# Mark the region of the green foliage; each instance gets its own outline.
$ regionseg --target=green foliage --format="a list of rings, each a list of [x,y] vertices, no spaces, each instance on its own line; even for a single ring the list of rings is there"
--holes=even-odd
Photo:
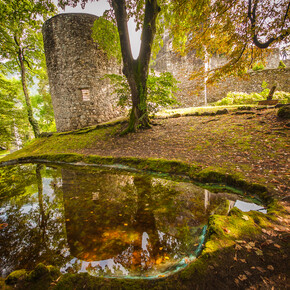
[[[177,100],[174,95],[178,89],[177,85],[178,81],[174,78],[172,74],[168,72],[160,73],[160,75],[158,76],[154,74],[156,73],[152,70],[148,77],[147,84],[148,102],[148,106],[149,112],[156,112],[159,108],[163,108],[179,104]]]
[[[148,111],[151,113],[155,113],[158,109],[166,107],[173,106],[179,104],[174,95],[174,93],[178,90],[177,83],[178,83],[171,73],[167,72],[161,73],[158,77],[153,70],[152,70],[148,77],[147,82],[147,92],[148,94],[147,99]],[[114,86],[114,93],[118,95],[119,100],[118,105],[124,108],[129,108],[131,105],[131,93],[129,85],[125,76],[113,74],[107,74],[105,77],[110,79],[111,82]]]
[[[212,104],[212,105],[216,106],[233,105],[255,104],[259,101],[265,100],[267,97],[270,91],[267,87],[269,85],[264,80],[261,86],[264,89],[259,93],[253,93],[249,94],[241,92],[229,92],[226,97]],[[276,91],[274,94],[273,99],[279,100],[279,103],[286,104],[290,102],[290,93],[281,91]]]
[[[21,78],[22,88],[25,98],[22,98],[22,107],[25,108],[29,117],[28,119],[33,129],[35,136],[39,134],[38,125],[34,115],[29,94],[29,90],[34,86],[37,79],[41,79],[42,75],[46,74],[45,69],[45,64],[43,48],[43,43],[41,29],[44,20],[53,15],[57,11],[54,5],[51,1],[17,0],[0,0],[0,50],[1,64],[0,69],[6,76],[15,75]]]
[[[265,68],[263,63],[261,62],[256,62],[255,64],[254,62],[253,68],[252,66],[253,71],[257,71],[262,70]]]
[[[21,109],[19,97],[20,99],[20,82],[14,79],[8,79],[3,76],[3,74],[0,74],[0,145],[5,148],[10,148],[12,143],[15,139],[15,128],[20,128],[26,121],[24,112],[23,107]],[[20,130],[19,134],[23,136],[23,132]]]
[[[279,62],[278,69],[282,69],[286,68],[286,67],[285,63],[281,60]]]
[[[19,72],[19,59],[18,61],[19,51],[22,53],[26,67],[28,68],[30,72],[34,72],[34,69],[39,66],[44,56],[41,30],[43,21],[56,12],[54,4],[49,1],[17,0],[0,0],[0,54],[6,61],[1,61],[2,65],[2,68],[6,68],[9,73]]]
[[[257,93],[253,93],[249,94],[240,92],[229,92],[226,97],[221,100],[214,103],[213,105],[217,106],[232,105],[252,104],[253,104],[256,102],[264,99],[261,95]]]
[[[264,50],[272,43],[281,43],[288,40],[290,35],[289,26],[289,1],[285,0],[281,0],[276,3],[271,0],[262,0],[250,1],[236,0],[214,1],[205,0],[201,1],[197,0],[186,1],[182,0],[169,1],[168,8],[171,12],[170,16],[167,21],[173,41],[173,47],[179,54],[185,54],[194,51],[198,57],[205,59],[206,54],[209,58],[219,56],[224,60],[224,64],[218,69],[214,68],[207,73],[209,80],[213,82],[220,78],[232,75],[238,75],[246,69],[251,67],[254,62],[263,62],[266,58],[269,51]],[[194,76],[204,75],[203,68],[194,73]],[[261,69],[260,64],[256,67]]]
[[[260,92],[260,94],[265,100],[269,94],[270,90],[268,87],[268,83],[265,81],[263,81],[261,86],[263,90]]]
[[[5,283],[8,285],[12,285],[17,283],[20,279],[25,279],[27,274],[26,270],[24,269],[20,269],[22,270],[17,270],[9,274],[7,278],[5,279]]]
[[[45,68],[45,62],[42,68],[38,69],[37,82],[37,93],[31,97],[32,106],[34,110],[34,114],[39,124],[41,131],[46,132],[55,132],[56,130],[54,115],[51,98],[49,91],[48,77]]]
[[[99,17],[99,18],[95,20],[92,30],[93,30],[92,35],[92,37],[94,40],[102,50],[106,53],[109,58],[116,58],[120,63],[122,58],[121,51],[120,41],[117,27],[114,23],[102,17]]]

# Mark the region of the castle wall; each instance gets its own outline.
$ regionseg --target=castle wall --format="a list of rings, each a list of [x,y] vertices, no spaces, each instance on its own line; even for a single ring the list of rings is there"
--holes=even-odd
[[[106,73],[121,73],[121,66],[117,64],[114,59],[109,60],[104,52],[101,51],[93,41],[91,37],[93,23],[97,18],[97,16],[86,14],[59,14],[46,21],[43,26],[43,37],[50,88],[56,123],[57,131],[64,131],[73,130],[84,127],[107,121],[122,114],[121,110],[117,106],[117,100],[116,96],[111,96],[112,88],[108,80],[101,79]]]
[[[179,86],[180,90],[176,93],[177,98],[181,105],[180,107],[184,107],[201,106],[205,104],[205,100],[204,79],[190,79],[190,76],[194,71],[204,67],[204,62],[192,52],[182,57],[173,52],[171,47],[170,40],[166,37],[163,47],[157,56],[154,67],[156,72],[162,72],[167,71],[172,73],[175,78],[179,81]],[[214,102],[221,99],[226,96],[229,91],[246,92],[246,93],[257,92],[262,92],[261,84],[265,80],[270,88],[275,82],[277,85],[277,90],[290,92],[290,69],[277,69],[280,60],[279,55],[279,50],[273,50],[266,59],[267,65],[266,69],[259,71],[254,71],[250,72],[241,78],[233,77],[228,78],[212,86],[207,85],[206,98],[208,103]],[[212,69],[219,67],[226,62],[225,58],[218,56],[213,56],[209,61],[209,67]]]
[[[274,84],[277,85],[276,91],[283,91],[290,92],[290,68],[283,69],[266,69],[258,71],[254,71],[247,74],[242,78],[234,77],[227,78],[227,79],[218,83],[214,86],[208,87],[208,102],[214,102],[226,97],[227,93],[231,91],[234,92],[241,92],[250,93],[255,92],[260,93],[263,89],[261,86],[264,80],[268,83],[268,88],[271,88]]]

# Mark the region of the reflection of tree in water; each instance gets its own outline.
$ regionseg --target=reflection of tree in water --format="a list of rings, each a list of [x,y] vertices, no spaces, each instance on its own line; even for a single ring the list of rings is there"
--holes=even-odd
[[[9,166],[0,168],[0,177],[1,175],[0,184],[0,200],[7,200],[14,196],[18,196],[22,195],[26,193],[26,188],[31,185],[35,183],[36,177],[31,165],[27,165],[23,166],[19,165],[20,166]]]
[[[137,194],[137,210],[134,216],[132,227],[136,233],[135,238],[132,243],[126,251],[116,257],[115,261],[122,264],[126,268],[131,268],[131,270],[135,271],[139,269],[146,270],[156,264],[164,255],[162,252],[163,248],[160,241],[153,210],[152,202],[152,191],[151,178],[140,177],[134,176],[134,184]],[[148,235],[148,240],[146,240],[146,235]]]
[[[111,268],[116,276],[117,264],[134,273],[142,273],[166,262],[167,267],[172,261],[191,253],[197,245],[201,228],[200,222],[195,220],[192,211],[192,200],[188,202],[188,197],[174,187],[175,183],[171,181],[167,181],[146,176],[131,176],[123,173],[103,172],[99,173],[63,170],[63,185],[67,235],[71,253],[81,260],[89,262],[113,259],[114,263]],[[90,269],[94,268],[100,274],[100,268],[95,264],[86,265]],[[201,203],[203,212],[205,204]],[[76,266],[79,270],[80,265]]]
[[[173,261],[193,252],[194,246],[198,240],[194,238],[194,230],[198,239],[201,230],[199,223],[192,214],[192,202],[189,202],[188,197],[174,187],[174,182],[151,178],[144,176],[134,176],[134,186],[137,193],[137,210],[134,216],[133,228],[138,235],[127,250],[113,259],[136,273],[136,270],[140,274],[157,266],[160,268],[167,267]]]
[[[60,254],[61,249],[65,246],[65,241],[63,229],[61,221],[62,209],[62,201],[60,188],[57,186],[58,182],[56,177],[51,181],[53,185],[50,188],[51,196],[48,196],[43,189],[43,175],[46,173],[42,165],[35,166],[26,166],[25,175],[34,176],[33,178],[27,179],[27,183],[23,182],[21,194],[17,195],[18,185],[16,187],[16,192],[11,191],[12,198],[9,203],[4,201],[1,205],[2,211],[1,217],[1,222],[5,222],[9,225],[4,229],[0,231],[0,244],[1,252],[0,263],[2,267],[3,274],[6,274],[15,269],[24,268],[30,269],[40,262],[51,264],[62,264],[64,259]],[[24,181],[23,177],[19,175],[19,180]],[[29,175],[26,169],[29,168]],[[5,179],[2,184],[5,184]]]

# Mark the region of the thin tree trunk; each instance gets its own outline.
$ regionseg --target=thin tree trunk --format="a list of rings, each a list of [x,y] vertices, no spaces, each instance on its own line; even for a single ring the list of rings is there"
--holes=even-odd
[[[128,128],[122,133],[135,132],[139,127],[144,128],[150,128],[147,106],[147,82],[152,45],[156,31],[156,20],[157,16],[160,11],[160,8],[157,3],[157,0],[146,0],[145,9],[145,13],[142,32],[140,53],[138,58],[134,61],[132,54],[127,24],[128,18],[126,7],[126,0],[113,0],[112,3],[117,23],[120,40],[123,62],[124,63],[123,72],[127,79],[130,87],[132,100],[132,108]]]
[[[41,169],[43,168],[43,165],[39,165],[39,163],[36,168],[36,175],[38,190],[38,198],[39,206],[40,218],[39,225],[41,240],[42,238],[41,244],[44,244],[45,242],[46,227],[47,223],[47,218],[45,214],[43,200],[43,185],[41,173]]]
[[[274,95],[275,89],[276,91],[276,86],[274,85],[271,89],[268,96],[267,95],[267,100],[272,100]]]
[[[19,48],[18,56],[19,64],[20,62],[21,78],[22,86],[25,98],[27,110],[28,118],[29,122],[31,125],[32,126],[35,138],[39,137],[40,133],[39,126],[37,122],[33,116],[33,112],[30,98],[29,93],[27,88],[26,73],[26,69],[24,64],[23,55],[21,49],[22,48]]]
[[[163,256],[163,252],[161,248],[161,243],[159,237],[156,221],[153,210],[150,206],[154,203],[151,196],[152,192],[152,185],[151,180],[143,177],[134,177],[134,183],[137,193],[137,211],[134,217],[134,229],[138,234],[138,238],[134,241],[133,246],[134,251],[133,262],[132,260],[134,266],[139,267],[143,264],[143,267],[148,268],[152,267],[152,263],[154,265],[157,259]],[[147,260],[144,256],[142,244],[142,237],[145,232],[149,235],[149,239],[148,255]]]

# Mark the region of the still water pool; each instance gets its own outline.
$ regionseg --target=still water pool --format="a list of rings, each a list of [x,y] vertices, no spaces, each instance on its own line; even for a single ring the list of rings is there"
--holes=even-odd
[[[169,275],[184,267],[201,252],[209,216],[214,213],[225,214],[235,205],[243,210],[261,210],[261,206],[243,200],[238,195],[225,193],[212,193],[189,182],[176,181],[147,174],[132,173],[111,168],[94,168],[63,166],[49,167],[37,164],[0,167],[0,267],[1,275],[5,276],[14,270],[23,268],[32,269],[39,263],[50,264],[60,267],[63,273],[68,272],[74,273],[87,272],[92,275],[110,277],[151,278]]]

